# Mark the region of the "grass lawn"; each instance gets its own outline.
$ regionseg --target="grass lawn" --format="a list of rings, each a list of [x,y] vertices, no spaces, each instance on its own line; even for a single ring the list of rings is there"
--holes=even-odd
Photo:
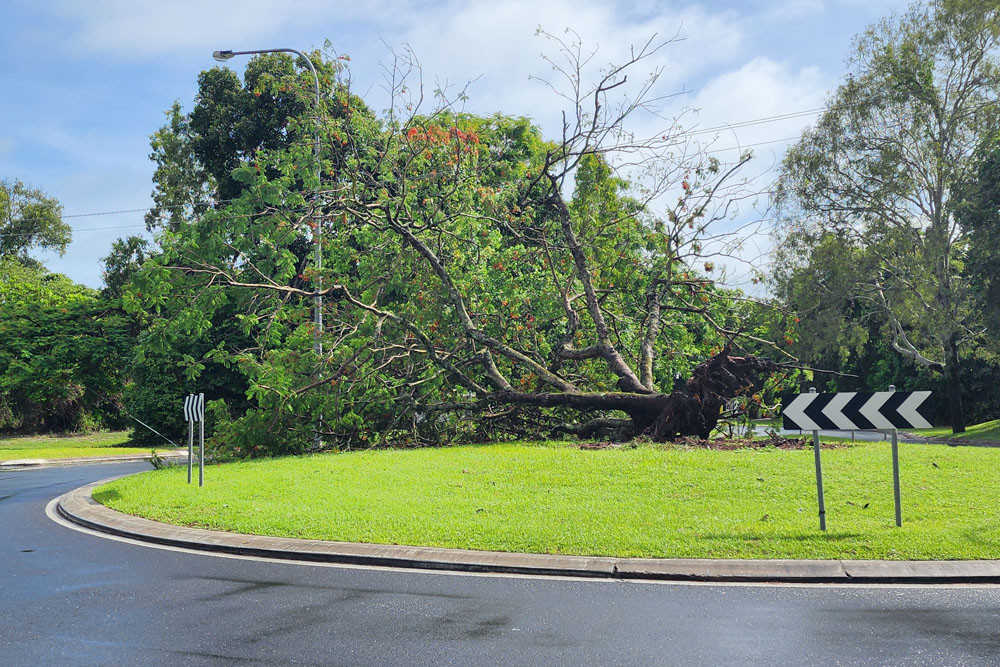
[[[378,543],[568,554],[657,557],[900,559],[965,559],[1000,558],[1000,485],[996,484],[1000,449],[974,449],[927,445],[900,445],[904,527],[894,526],[890,447],[879,441],[823,451],[828,532],[819,532],[812,451],[771,449],[726,451],[650,446],[585,451],[565,444],[503,444],[447,448],[327,454],[209,466],[204,489],[186,483],[184,468],[165,469],[131,476],[100,487],[93,497],[114,509],[172,523],[255,534]]]
[[[919,436],[929,437],[940,437],[949,439],[966,440],[1000,441],[1000,419],[967,426],[966,431],[960,434],[953,434],[950,427],[937,427],[929,429],[916,429],[907,431]]]
[[[121,446],[128,441],[128,431],[85,434],[30,436],[0,436],[0,461],[20,459],[50,459],[131,454],[149,454],[153,446],[135,447],[127,447]],[[173,448],[156,446],[157,451],[165,451]]]

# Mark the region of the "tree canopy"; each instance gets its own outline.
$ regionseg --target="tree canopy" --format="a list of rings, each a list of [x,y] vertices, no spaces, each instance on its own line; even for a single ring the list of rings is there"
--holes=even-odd
[[[62,207],[56,199],[46,195],[40,190],[31,188],[18,180],[10,181],[0,181],[0,259],[13,258],[24,264],[39,266],[30,256],[29,251],[34,248],[50,249],[63,254],[71,240],[71,227],[62,220]]]
[[[119,399],[127,377],[129,352],[134,336],[129,318],[99,298],[96,291],[74,283],[64,276],[12,259],[0,259],[0,431],[66,431],[89,427],[122,426]]]
[[[1000,43],[1000,4],[992,1],[938,0],[913,6],[902,16],[886,18],[856,39],[847,80],[839,86],[815,128],[807,132],[785,159],[777,198],[785,220],[783,243],[785,265],[795,267],[797,254],[806,258],[832,233],[864,258],[852,296],[865,302],[880,313],[887,326],[892,349],[922,365],[944,371],[949,379],[952,425],[957,432],[965,429],[958,376],[959,348],[976,338],[978,330],[963,269],[969,229],[957,218],[954,194],[968,180],[973,153],[982,136],[996,124],[1000,74],[997,57]]]

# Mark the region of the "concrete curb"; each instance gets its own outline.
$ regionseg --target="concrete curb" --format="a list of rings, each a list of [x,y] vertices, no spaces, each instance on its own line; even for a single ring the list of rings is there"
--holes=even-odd
[[[152,543],[212,552],[254,556],[282,560],[338,563],[437,570],[567,576],[593,578],[734,582],[864,583],[1000,583],[1000,561],[896,561],[653,559],[528,554],[389,545],[381,545],[256,536],[170,525],[117,512],[97,503],[92,496],[93,489],[111,480],[103,480],[79,488],[59,497],[57,512],[67,520],[90,529]]]
[[[66,466],[99,463],[119,463],[126,462],[147,461],[152,458],[151,454],[128,454],[126,455],[118,455],[53,459],[19,459],[4,461],[0,461],[0,470],[11,469],[18,469],[48,466]],[[160,458],[173,462],[178,459],[186,460],[188,456],[186,452],[160,452]]]

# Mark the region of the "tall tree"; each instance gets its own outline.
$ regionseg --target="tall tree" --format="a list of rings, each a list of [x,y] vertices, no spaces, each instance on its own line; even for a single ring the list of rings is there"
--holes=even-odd
[[[202,72],[198,78],[198,89],[193,109],[186,115],[177,101],[166,113],[168,122],[151,136],[151,160],[155,163],[153,200],[155,204],[145,216],[149,231],[162,227],[173,229],[198,218],[207,210],[239,196],[245,186],[231,176],[234,169],[254,162],[257,152],[279,149],[303,138],[299,132],[304,115],[315,113],[313,96],[297,82],[313,80],[304,64],[286,54],[259,55],[250,60],[242,79],[230,68],[216,67]],[[312,56],[324,88],[328,89],[333,80],[337,61],[324,61],[315,52]]]
[[[832,230],[875,260],[874,270],[863,276],[856,295],[875,305],[886,319],[893,349],[919,364],[942,371],[948,377],[951,420],[955,433],[965,428],[959,379],[960,348],[975,338],[977,331],[967,284],[961,272],[968,231],[955,216],[954,192],[968,177],[971,157],[981,137],[996,124],[1000,74],[997,49],[1000,44],[1000,4],[995,0],[936,0],[912,5],[904,15],[887,18],[858,37],[850,61],[851,73],[836,91],[815,128],[807,131],[785,158],[777,199],[784,216],[786,258],[797,252],[805,257]]]
[[[14,258],[26,265],[39,266],[38,262],[29,257],[29,251],[33,248],[51,249],[62,255],[72,238],[70,226],[62,220],[62,207],[56,199],[48,196],[40,190],[31,188],[16,179],[12,182],[0,181],[0,259]]]
[[[1000,135],[992,134],[984,138],[977,152],[975,164],[970,179],[958,193],[959,204],[957,215],[960,224],[969,231],[969,256],[966,268],[975,297],[995,341],[1000,337]]]

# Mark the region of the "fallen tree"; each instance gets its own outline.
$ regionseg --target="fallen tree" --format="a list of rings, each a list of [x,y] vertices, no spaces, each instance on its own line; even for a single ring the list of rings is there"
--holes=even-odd
[[[583,82],[589,56],[574,42],[554,40],[563,59],[552,63],[569,88],[560,141],[545,141],[527,119],[460,114],[446,97],[425,114],[412,60],[403,53],[386,72],[392,99],[389,113],[380,118],[352,95],[345,75],[323,102],[327,113],[290,123],[300,137],[321,135],[318,171],[311,142],[290,139],[280,150],[261,150],[232,174],[244,186],[240,197],[160,235],[163,252],[137,277],[131,293],[134,307],[161,308],[150,339],[204,329],[223,304],[240,303],[240,320],[258,345],[216,349],[205,360],[238,366],[250,379],[250,396],[260,405],[234,432],[269,433],[304,442],[315,429],[340,447],[392,439],[434,442],[456,437],[521,436],[560,430],[583,435],[614,426],[627,436],[646,434],[658,440],[709,435],[725,402],[758,385],[780,365],[752,352],[781,349],[746,325],[747,315],[760,315],[742,294],[721,288],[711,279],[716,254],[727,254],[738,203],[749,195],[739,174],[751,155],[724,164],[691,141],[674,122],[645,137],[626,129],[625,120],[654,110],[656,74],[635,84],[626,75],[640,63],[656,59],[668,43],[651,42],[629,52],[624,64],[604,68],[589,89]],[[312,305],[322,298],[321,355],[310,350],[316,331]],[[284,93],[309,90],[300,76],[273,82]],[[321,247],[322,269],[315,264],[301,242],[307,234]]]

